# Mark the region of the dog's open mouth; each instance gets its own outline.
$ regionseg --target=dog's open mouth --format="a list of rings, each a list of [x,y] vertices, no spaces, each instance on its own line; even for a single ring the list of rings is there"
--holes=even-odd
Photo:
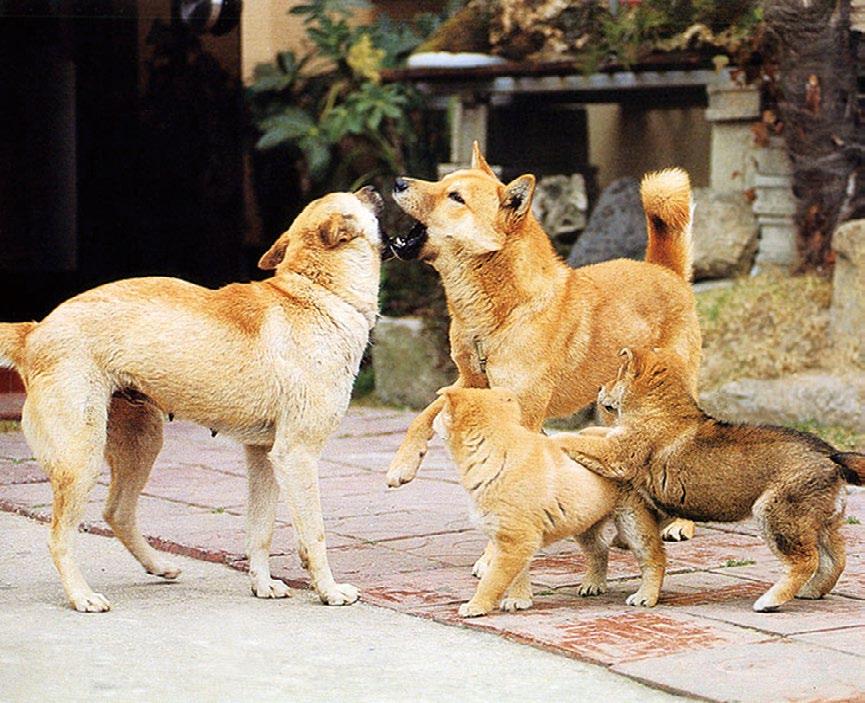
[[[421,250],[427,238],[427,227],[420,222],[416,222],[406,235],[400,235],[391,239],[389,243],[390,248],[397,257],[402,260],[412,260],[418,258]]]

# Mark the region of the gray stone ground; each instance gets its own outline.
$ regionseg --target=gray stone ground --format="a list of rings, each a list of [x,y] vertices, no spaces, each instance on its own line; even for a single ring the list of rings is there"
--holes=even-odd
[[[163,583],[145,574],[129,577],[136,564],[116,540],[87,534],[78,535],[80,562],[92,579],[112,595],[113,611],[105,614],[79,614],[67,608],[46,547],[47,527],[16,515],[0,513],[0,701],[82,701],[231,700],[336,701],[554,701],[559,700],[656,701],[683,700],[648,688],[603,669],[502,640],[493,635],[450,627],[362,604],[344,608],[325,608],[309,591],[297,591],[290,600],[260,602],[249,595],[246,575],[221,565],[178,557],[184,570],[178,583]]]

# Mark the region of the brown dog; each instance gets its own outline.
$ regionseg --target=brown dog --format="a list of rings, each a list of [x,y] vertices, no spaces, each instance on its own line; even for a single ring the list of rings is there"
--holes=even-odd
[[[491,560],[472,599],[458,609],[462,617],[482,616],[500,605],[503,610],[522,610],[532,606],[532,591],[529,573],[530,560],[540,547],[574,536],[586,553],[588,570],[578,592],[584,597],[606,592],[607,546],[600,533],[609,516],[615,513],[617,523],[641,566],[642,582],[639,590],[627,598],[628,605],[655,606],[664,574],[664,554],[656,520],[643,501],[630,492],[596,475],[566,457],[552,439],[522,426],[520,408],[512,392],[502,389],[461,389],[448,387],[442,390],[443,408],[434,421],[435,430],[445,439],[459,470],[460,481],[472,499],[480,527],[489,536],[492,546]]]
[[[625,348],[621,353],[624,359],[615,382],[609,390],[602,388],[598,401],[619,415],[615,428],[592,428],[585,434],[561,434],[551,439],[572,458],[605,477],[630,483],[664,513],[700,521],[738,522],[753,513],[768,545],[786,567],[786,574],[753,604],[757,612],[773,611],[793,597],[820,599],[833,588],[845,566],[844,542],[839,532],[845,504],[845,481],[858,484],[865,475],[865,455],[840,452],[813,435],[781,427],[728,424],[709,417],[698,406],[691,393],[688,372],[677,355],[665,350],[634,352]]]
[[[80,612],[108,611],[109,600],[89,587],[74,560],[71,545],[89,493],[107,459],[113,473],[104,516],[116,535],[148,572],[172,580],[180,571],[145,541],[137,525],[136,505],[162,443],[163,415],[184,418],[229,435],[245,445],[249,473],[248,552],[252,592],[263,599],[288,596],[286,585],[271,578],[268,560],[279,489],[288,497],[302,561],[307,561],[313,586],[323,602],[334,605],[353,603],[359,595],[353,586],[335,583],[327,559],[317,480],[317,460],[324,443],[345,413],[361,357],[377,315],[380,257],[379,211],[382,199],[369,187],[355,193],[334,193],[310,204],[262,258],[258,266],[276,273],[264,282],[230,285],[214,291],[171,278],[135,278],[98,287],[64,302],[40,323],[0,324],[0,362],[18,368],[28,390],[21,423],[32,450],[50,477],[54,498],[49,547],[70,603]]]
[[[472,168],[450,174],[437,183],[398,178],[393,189],[396,202],[419,223],[408,237],[395,240],[391,246],[400,258],[418,257],[432,265],[441,275],[449,307],[451,355],[460,371],[455,387],[485,388],[494,385],[513,389],[521,407],[524,426],[538,431],[547,418],[568,415],[594,401],[600,384],[613,376],[618,363],[615,352],[624,346],[665,346],[675,350],[688,370],[689,385],[695,390],[701,350],[701,337],[691,285],[691,195],[687,173],[674,169],[646,176],[641,187],[649,234],[646,261],[616,260],[572,270],[560,259],[530,209],[536,180],[530,175],[521,176],[506,186],[498,180],[475,145]],[[445,401],[439,397],[414,420],[387,473],[388,484],[393,487],[412,481],[426,452],[433,421]],[[675,537],[688,538],[694,526],[678,524],[667,529]]]

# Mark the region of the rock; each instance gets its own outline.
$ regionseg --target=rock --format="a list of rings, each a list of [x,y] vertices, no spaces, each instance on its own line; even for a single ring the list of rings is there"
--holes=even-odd
[[[832,246],[836,254],[836,261],[833,280],[833,296],[830,317],[830,328],[833,345],[842,362],[865,364],[865,220],[854,220],[841,225],[834,233]]]
[[[429,330],[422,319],[417,317],[381,317],[376,324],[372,354],[376,396],[386,404],[420,409],[435,399],[435,392],[443,386],[452,384],[458,375],[447,354],[447,342]]]
[[[727,278],[748,273],[751,268],[757,247],[759,228],[750,204],[742,193],[720,192],[707,188],[696,188],[692,194],[696,206],[692,231],[693,239],[694,279]]]
[[[810,372],[770,380],[744,379],[730,382],[713,391],[701,395],[701,404],[707,412],[721,419],[740,422],[775,424],[808,423],[813,422],[822,425],[838,425],[859,432],[865,432],[865,379],[861,374],[835,375],[824,372]]]
[[[533,202],[533,212],[548,235],[554,238],[563,234],[569,234],[585,228],[588,203],[584,179],[580,173],[571,175],[557,175],[542,177],[538,181]]]
[[[642,259],[645,255],[646,243],[646,228],[645,217],[640,198],[638,181],[630,176],[613,182],[603,191],[584,231],[573,247],[568,258],[568,264],[577,267],[616,258]]]

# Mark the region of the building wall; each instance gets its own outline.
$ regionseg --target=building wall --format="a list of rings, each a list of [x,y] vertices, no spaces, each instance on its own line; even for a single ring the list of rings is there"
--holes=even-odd
[[[589,159],[591,164],[598,168],[598,184],[602,188],[618,178],[625,176],[639,176],[647,171],[672,166],[680,166],[688,171],[694,186],[709,186],[710,124],[705,119],[704,108],[651,108],[612,104],[588,105]]]

